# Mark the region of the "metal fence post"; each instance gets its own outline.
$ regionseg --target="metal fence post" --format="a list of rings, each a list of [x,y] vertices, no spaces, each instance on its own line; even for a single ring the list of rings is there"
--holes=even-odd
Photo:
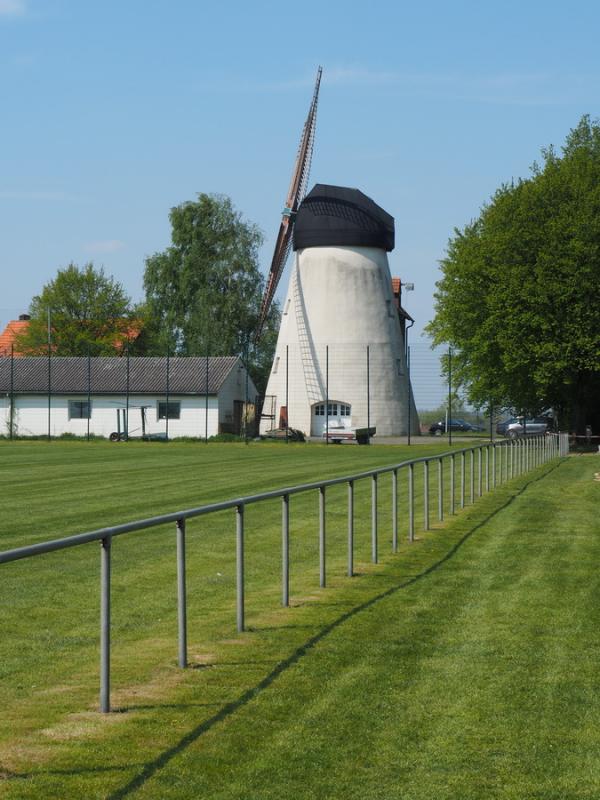
[[[395,468],[392,472],[392,550],[395,554],[398,550],[398,492],[397,471]]]
[[[449,513],[454,516],[455,510],[455,456],[453,453],[450,457],[450,506]]]
[[[347,573],[349,577],[353,577],[353,561],[354,539],[354,483],[352,480],[348,482],[348,558]]]
[[[282,605],[286,607],[289,606],[289,495],[285,494],[282,498]]]
[[[424,512],[423,523],[423,528],[425,531],[429,530],[430,525],[429,520],[429,462],[424,460],[423,465],[423,501],[424,505],[423,508]]]
[[[489,494],[490,486],[490,462],[489,445],[485,445],[485,489]]]
[[[372,563],[377,564],[378,562],[378,499],[377,474],[372,474],[371,511],[371,529],[372,551]]]
[[[461,475],[460,506],[462,510],[465,506],[465,453],[461,451]]]
[[[110,712],[110,627],[111,609],[110,605],[111,585],[111,548],[112,540],[110,536],[101,540],[101,591],[100,614],[101,618],[100,631],[100,712],[105,713]]]
[[[473,504],[475,496],[474,491],[474,451],[473,448],[470,452],[470,503]]]
[[[323,588],[326,586],[326,518],[325,520],[326,505],[325,486],[319,487],[319,555],[320,577],[320,587]]]
[[[187,620],[186,597],[186,567],[185,534],[186,520],[183,518],[176,521],[177,561],[177,584],[178,606],[178,641],[179,645],[178,658],[179,667],[184,668],[187,666]]]
[[[444,483],[443,478],[443,458],[439,458],[438,461],[438,520],[442,522],[444,514],[443,507],[444,509],[443,502]]]
[[[408,519],[408,537],[410,542],[414,541],[415,524],[414,523],[414,464],[410,463],[408,466],[408,512],[409,510]]]
[[[245,628],[244,584],[244,505],[241,504],[236,507],[236,563],[237,607],[237,628],[238,632],[243,632]]]
[[[477,496],[480,498],[482,495],[482,462],[481,447],[479,447],[477,451],[478,471]]]

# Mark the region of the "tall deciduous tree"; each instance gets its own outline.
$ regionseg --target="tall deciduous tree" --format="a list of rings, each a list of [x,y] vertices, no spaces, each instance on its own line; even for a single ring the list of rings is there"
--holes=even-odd
[[[54,355],[74,356],[83,355],[113,355],[123,349],[134,329],[137,334],[137,323],[133,320],[130,300],[120,283],[105,275],[102,268],[96,269],[91,262],[80,268],[71,262],[66,268],[58,270],[56,277],[44,286],[40,294],[33,297],[29,310],[31,319],[26,331],[17,338],[16,345],[18,350],[27,354],[38,354],[47,350],[49,325],[52,351]]]
[[[167,350],[186,355],[215,355],[244,354],[249,350],[249,366],[257,385],[265,384],[275,344],[275,332],[278,321],[278,309],[274,308],[258,347],[252,347],[253,334],[256,330],[265,280],[258,267],[258,250],[263,240],[262,234],[256,225],[244,220],[227,196],[200,193],[195,201],[189,201],[171,209],[172,244],[164,251],[147,258],[144,279],[147,318],[154,331],[152,350],[159,354]]]
[[[560,425],[581,431],[589,424],[600,434],[600,125],[585,115],[568,136],[560,156],[552,148],[542,151],[542,163],[533,165],[530,177],[501,187],[475,220],[461,230],[456,230],[441,264],[443,276],[437,285],[435,317],[428,327],[435,344],[448,343],[454,346],[453,373],[468,390],[470,399],[479,404],[506,405],[532,414],[550,406],[558,412]]]

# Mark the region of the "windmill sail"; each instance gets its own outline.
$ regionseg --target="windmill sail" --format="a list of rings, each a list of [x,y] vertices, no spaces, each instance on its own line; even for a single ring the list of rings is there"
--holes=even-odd
[[[276,242],[266,286],[262,301],[261,309],[255,339],[259,339],[281,276],[284,270],[291,246],[293,227],[298,206],[304,197],[307,189],[314,143],[318,97],[322,72],[322,68],[319,66],[312,100],[302,134],[294,169]]]

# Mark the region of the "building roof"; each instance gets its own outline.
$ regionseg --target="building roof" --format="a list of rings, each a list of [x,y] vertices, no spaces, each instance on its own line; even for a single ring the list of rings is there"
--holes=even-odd
[[[29,324],[29,319],[20,319],[11,321],[7,324],[4,330],[0,335],[0,356],[10,356],[17,335],[23,333]],[[19,355],[16,351],[14,354]]]
[[[361,246],[374,247],[389,251],[393,250],[395,245],[394,219],[370,198],[357,189],[321,184],[316,184],[300,205],[296,216],[293,233],[293,249],[297,250],[309,247],[348,246]]]
[[[23,334],[31,323],[28,315],[24,315],[17,320],[10,321],[0,335],[0,357],[13,355],[19,357],[27,354],[19,351],[14,345],[17,336]],[[123,324],[123,328],[120,334],[122,338],[117,338],[114,343],[114,347],[115,351],[120,352],[124,350],[126,341],[132,342],[140,336],[143,326],[141,320],[122,320]]]
[[[406,311],[401,305],[400,301],[401,297],[401,289],[402,283],[400,277],[392,277],[391,281],[392,283],[392,290],[394,298],[394,302],[398,311],[399,315],[403,318],[412,322],[414,322],[413,318]]]
[[[165,394],[167,386],[167,357],[95,357],[88,359],[84,357],[62,357],[54,356],[49,359],[45,357],[23,357],[15,359],[0,356],[0,393],[47,394],[49,390],[49,361],[50,365],[50,391],[55,394],[112,394],[116,393]],[[242,361],[236,356],[208,357],[208,393],[206,384],[207,362],[206,357],[171,357],[168,361],[169,366],[168,379],[170,394],[217,394],[229,374]]]

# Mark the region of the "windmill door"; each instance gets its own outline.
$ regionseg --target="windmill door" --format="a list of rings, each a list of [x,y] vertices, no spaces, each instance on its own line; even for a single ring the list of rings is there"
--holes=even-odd
[[[311,432],[311,436],[322,436],[327,427],[331,429],[339,428],[350,429],[352,425],[351,410],[351,404],[338,401],[329,401],[327,405],[327,414],[326,416],[325,403],[318,403],[312,406]]]

